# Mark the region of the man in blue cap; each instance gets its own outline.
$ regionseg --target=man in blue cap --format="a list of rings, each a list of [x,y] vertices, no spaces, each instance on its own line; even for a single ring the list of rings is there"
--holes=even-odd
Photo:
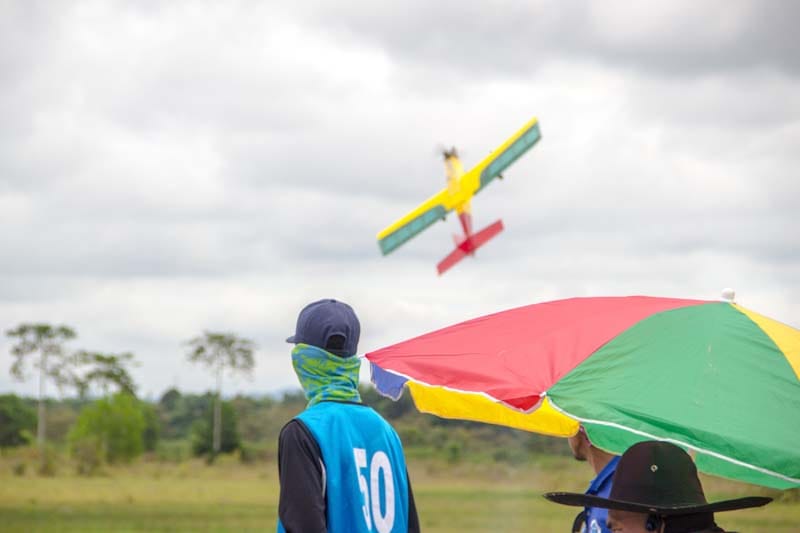
[[[569,445],[575,459],[581,461],[588,461],[596,475],[585,494],[607,498],[611,491],[615,471],[620,457],[608,453],[594,446],[589,439],[582,425],[577,434],[568,439]],[[577,515],[571,529],[571,533],[612,533],[607,525],[608,509],[598,508],[587,505],[582,512]]]
[[[329,532],[358,533],[419,532],[419,524],[401,443],[394,429],[375,411],[361,403],[357,386],[361,361],[356,355],[360,331],[359,321],[350,305],[331,299],[325,299],[308,304],[299,314],[295,334],[286,340],[296,345],[292,352],[292,363],[309,403],[305,411],[285,425],[280,434],[278,455],[280,487],[278,532],[303,533]]]

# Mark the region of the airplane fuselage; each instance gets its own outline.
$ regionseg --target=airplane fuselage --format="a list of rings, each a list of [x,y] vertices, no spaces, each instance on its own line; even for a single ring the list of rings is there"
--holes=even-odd
[[[445,169],[447,181],[447,189],[449,194],[454,198],[463,197],[454,207],[459,217],[464,233],[464,239],[468,239],[472,234],[471,206],[470,201],[471,195],[461,189],[461,178],[465,173],[463,166],[454,149],[450,151],[445,153]],[[457,246],[460,241],[456,241]]]

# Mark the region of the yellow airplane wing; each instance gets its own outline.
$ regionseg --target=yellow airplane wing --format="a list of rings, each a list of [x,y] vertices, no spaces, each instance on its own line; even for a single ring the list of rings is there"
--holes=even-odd
[[[533,118],[476,166],[467,172],[461,179],[462,188],[474,194],[481,190],[531,148],[541,139],[541,135],[537,118]]]
[[[447,212],[454,208],[450,201],[450,195],[447,189],[443,189],[409,213],[381,231],[377,237],[381,251],[385,255],[389,253],[421,232],[436,221],[445,218]]]

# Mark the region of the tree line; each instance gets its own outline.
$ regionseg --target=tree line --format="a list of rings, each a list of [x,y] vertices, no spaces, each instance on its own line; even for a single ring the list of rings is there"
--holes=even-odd
[[[143,454],[150,460],[180,462],[195,456],[213,460],[212,446],[215,393],[210,391],[202,394],[186,393],[172,388],[153,401],[133,400],[131,396],[118,393],[107,399],[70,398],[46,400],[49,426],[48,435],[50,446],[69,453],[80,473],[91,473],[105,464],[128,461]],[[464,459],[514,463],[526,460],[536,454],[564,454],[569,451],[563,440],[501,427],[463,421],[446,420],[418,412],[407,395],[395,402],[381,396],[370,386],[361,386],[362,400],[389,419],[398,432],[410,457],[456,463]],[[236,454],[242,461],[274,462],[277,457],[277,439],[282,426],[306,407],[306,400],[302,392],[298,389],[276,396],[237,396],[223,400],[220,452]],[[0,398],[0,447],[24,446],[34,439],[37,399],[5,395]],[[106,437],[105,449],[97,438],[98,434]]]
[[[43,472],[49,469],[47,438],[60,450],[68,450],[82,472],[91,473],[104,464],[130,460],[144,453],[166,460],[182,460],[192,455],[205,456],[211,461],[220,453],[238,453],[243,460],[275,460],[279,430],[285,423],[305,408],[306,401],[300,389],[278,396],[238,396],[223,401],[223,378],[226,373],[250,374],[254,367],[254,342],[230,333],[206,332],[183,343],[188,361],[204,365],[214,376],[214,390],[203,394],[185,394],[174,388],[168,390],[156,401],[146,401],[136,397],[137,387],[129,370],[137,363],[132,353],[105,353],[82,349],[70,350],[65,346],[78,336],[72,328],[45,324],[22,324],[5,333],[17,342],[10,348],[14,359],[10,371],[18,379],[29,379],[28,366],[38,370],[39,393],[37,398],[20,398],[14,395],[0,396],[0,449],[37,443]],[[568,451],[561,440],[501,427],[463,421],[446,420],[419,413],[407,394],[396,402],[380,396],[372,387],[361,387],[361,399],[393,423],[410,455],[438,457],[455,463],[468,454],[494,461],[518,461],[534,453],[564,454]],[[46,398],[47,383],[55,384],[61,391],[71,390],[75,395],[58,401]]]
[[[115,432],[110,426],[122,419],[134,429],[122,431],[123,425],[115,431],[134,433],[143,430],[143,420],[153,415],[135,399],[136,387],[128,369],[136,363],[133,353],[105,353],[83,349],[68,350],[65,345],[77,337],[75,330],[68,326],[43,323],[23,323],[5,333],[12,341],[11,354],[14,360],[9,371],[15,379],[23,381],[29,378],[28,367],[32,365],[38,372],[38,390],[36,439],[44,467],[47,429],[46,403],[47,384],[52,381],[62,394],[66,388],[75,390],[80,398],[84,398],[93,386],[102,390],[102,398],[90,410],[75,431],[87,435],[101,435],[96,446],[100,448],[100,455],[111,457],[106,451],[110,449],[109,434]],[[250,374],[255,364],[253,353],[256,345],[250,340],[228,333],[206,331],[186,342],[188,361],[205,365],[214,372],[216,380],[210,447],[212,454],[217,455],[222,449],[223,408],[222,401],[222,384],[224,372]],[[135,454],[138,448],[134,447],[128,455]]]

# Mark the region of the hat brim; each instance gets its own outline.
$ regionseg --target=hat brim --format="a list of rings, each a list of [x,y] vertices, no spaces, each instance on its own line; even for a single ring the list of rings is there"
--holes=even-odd
[[[559,492],[551,492],[544,495],[548,500],[564,505],[584,507],[593,507],[644,513],[655,513],[666,516],[673,515],[680,515],[700,513],[709,513],[729,511],[764,506],[773,500],[768,497],[747,497],[697,505],[679,505],[675,506],[663,505],[649,505],[640,503],[609,499],[587,494]]]
[[[296,335],[292,335],[286,339],[286,342],[289,343],[295,344],[299,341],[296,340]]]

